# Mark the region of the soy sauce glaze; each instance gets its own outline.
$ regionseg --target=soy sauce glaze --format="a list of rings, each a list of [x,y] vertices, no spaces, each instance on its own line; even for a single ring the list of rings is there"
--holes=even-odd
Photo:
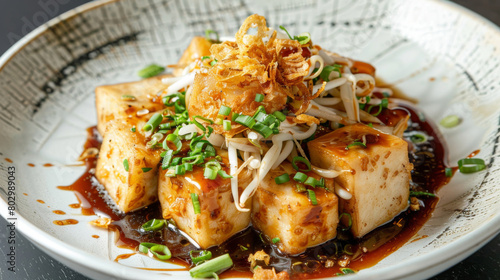
[[[250,227],[234,236],[222,245],[210,248],[214,257],[229,252],[235,265],[232,269],[223,273],[220,277],[251,277],[250,266],[247,260],[250,254],[262,249],[271,256],[271,265],[278,272],[287,270],[292,279],[306,279],[332,276],[341,271],[339,262],[356,271],[373,266],[382,259],[398,249],[411,239],[429,218],[438,200],[436,197],[418,197],[424,206],[418,211],[406,210],[388,223],[376,229],[359,240],[338,229],[338,238],[307,250],[298,256],[284,256],[275,246],[263,241],[259,232]],[[153,218],[162,218],[159,203],[125,215],[114,211],[108,205],[96,186],[93,172],[97,161],[96,157],[84,159],[88,170],[72,185],[58,188],[75,192],[84,215],[106,215],[113,220],[109,228],[118,232],[117,247],[136,250],[140,242],[153,242],[167,245],[174,256],[168,262],[183,266],[187,269],[192,266],[189,251],[198,249],[179,232],[174,225],[170,224],[162,230],[154,233],[142,233],[138,230],[142,224]],[[411,114],[410,124],[404,138],[409,142],[409,157],[414,166],[411,184],[415,190],[434,193],[450,180],[445,175],[447,152],[439,134],[432,124],[423,118],[421,112],[405,102],[399,109],[387,110],[385,114],[398,114],[400,110]],[[99,136],[95,126],[88,129],[89,138],[83,148],[100,147]],[[411,133],[422,133],[429,136],[428,141],[422,143],[414,144],[409,140]],[[388,120],[390,116],[381,114],[380,118]],[[124,255],[115,260],[124,259],[132,255]],[[165,271],[170,269],[150,269]]]

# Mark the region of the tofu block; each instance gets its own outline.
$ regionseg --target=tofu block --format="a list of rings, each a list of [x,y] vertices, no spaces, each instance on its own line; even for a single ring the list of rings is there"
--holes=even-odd
[[[107,123],[112,120],[136,115],[137,111],[143,109],[147,109],[151,112],[161,110],[164,106],[161,99],[157,97],[157,93],[167,88],[169,86],[162,83],[161,79],[172,75],[162,75],[138,81],[111,85],[98,86],[95,91],[96,95],[96,107],[98,123],[97,127],[100,134],[104,135]],[[135,96],[135,100],[132,101],[121,98],[125,95]]]
[[[318,205],[313,205],[308,196],[308,192],[297,192],[296,187],[296,182],[292,179],[296,172],[290,163],[284,163],[268,173],[253,196],[252,219],[253,226],[267,236],[269,240],[279,237],[278,247],[282,252],[293,255],[304,252],[308,248],[323,243],[336,237],[338,221],[338,198],[332,191],[317,187],[312,189],[315,193]],[[284,173],[290,174],[291,181],[277,185],[274,179]],[[333,180],[329,179],[325,181],[327,188],[333,189]],[[311,172],[307,175],[320,179],[316,174]]]
[[[203,175],[204,171],[202,167],[195,166],[193,171],[174,177],[165,177],[166,170],[160,170],[159,185],[158,193],[162,209],[162,214],[165,219],[173,218],[175,220],[177,227],[185,232],[192,238],[204,249],[221,244],[235,234],[249,226],[250,222],[250,212],[241,212],[236,209],[232,195],[231,188],[230,179],[223,179],[218,176],[215,180],[205,179]],[[249,172],[243,171],[238,175],[240,195],[252,179]],[[222,157],[223,165],[224,170],[229,174],[229,164],[227,155],[227,151],[216,148],[218,155]],[[200,214],[195,214],[191,197],[191,193],[195,193],[198,195],[200,204]],[[247,208],[251,206],[249,202]]]
[[[413,167],[408,158],[408,150],[406,141],[395,136],[383,133],[366,125],[356,124],[341,128],[309,142],[308,146],[312,164],[325,169],[346,170],[351,172],[344,172],[335,179],[335,183],[347,190],[352,196],[350,200],[341,199],[339,211],[349,213],[352,218],[352,225],[351,230],[354,236],[361,237],[377,227],[391,220],[408,206],[410,172]],[[355,145],[346,150],[347,146],[355,141],[361,142],[366,139],[366,148]]]
[[[146,138],[141,128],[153,114],[149,114],[139,117],[118,119],[109,121],[100,150],[95,173],[95,177],[105,188],[120,210],[124,212],[130,212],[149,205],[156,201],[158,197],[157,193],[158,181],[158,165],[161,159],[159,150],[146,149]],[[124,165],[124,159],[128,160],[128,172]],[[131,127],[135,125],[137,127],[136,132],[131,132]],[[152,168],[148,171],[145,171],[141,168]]]
[[[210,50],[212,43],[203,37],[199,36],[195,36],[191,41],[189,45],[182,55],[177,64],[178,68],[173,72],[175,76],[180,76],[185,68],[186,67],[197,59],[202,57],[211,55]]]

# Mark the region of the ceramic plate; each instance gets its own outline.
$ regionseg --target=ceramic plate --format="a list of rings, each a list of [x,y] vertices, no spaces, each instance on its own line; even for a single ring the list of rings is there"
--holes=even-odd
[[[247,15],[258,13],[267,17],[269,26],[285,25],[293,35],[309,30],[315,42],[325,48],[375,65],[379,77],[416,99],[428,118],[438,120],[450,114],[460,115],[465,121],[453,129],[440,129],[449,146],[449,159],[453,165],[461,158],[477,150],[488,166],[487,170],[470,175],[457,174],[439,193],[440,201],[432,217],[416,236],[426,237],[410,242],[371,268],[349,277],[379,279],[425,278],[437,273],[465,258],[493,237],[500,229],[500,187],[498,142],[499,138],[500,70],[500,33],[498,28],[474,14],[450,3],[430,0],[412,1],[385,0],[381,1],[300,0],[294,1],[225,1],[124,0],[93,2],[67,13],[32,32],[0,58],[0,165],[2,186],[0,190],[0,214],[6,218],[17,218],[17,229],[48,254],[81,273],[93,278],[164,279],[166,273],[174,279],[186,277],[186,272],[159,272],[139,270],[133,267],[157,267],[159,263],[138,255],[118,263],[113,261],[117,255],[129,252],[114,246],[114,239],[107,231],[95,228],[86,223],[96,217],[79,215],[79,210],[67,206],[78,201],[73,193],[59,190],[56,186],[69,185],[85,171],[83,166],[74,166],[86,139],[85,129],[96,124],[93,89],[99,85],[137,80],[136,72],[148,63],[174,64],[193,36],[202,34],[209,28],[227,35],[234,34]],[[8,167],[15,167],[15,213],[11,216],[8,210]],[[63,218],[79,220],[79,224],[63,227],[52,222],[60,218],[52,210],[61,210],[67,213]],[[55,165],[46,168],[46,162]],[[91,238],[95,234],[102,238]]]

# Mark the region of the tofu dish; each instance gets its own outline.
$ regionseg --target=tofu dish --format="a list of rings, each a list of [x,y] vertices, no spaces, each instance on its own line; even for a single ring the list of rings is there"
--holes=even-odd
[[[101,137],[91,176],[96,179],[90,188],[98,188],[112,214],[94,221],[94,225],[118,230],[120,239],[138,254],[144,254],[158,260],[184,265],[193,278],[246,277],[257,279],[296,279],[329,277],[351,273],[373,265],[411,239],[428,218],[437,200],[433,191],[446,182],[443,146],[432,128],[413,105],[396,96],[395,90],[379,85],[373,65],[345,57],[315,45],[309,33],[291,35],[283,25],[276,29],[268,27],[264,16],[252,15],[245,20],[233,39],[222,41],[214,31],[207,31],[207,37],[195,37],[173,68],[172,74],[163,74],[164,67],[152,65],[142,70],[140,75],[146,78],[136,82],[101,86],[96,89],[97,134]]]

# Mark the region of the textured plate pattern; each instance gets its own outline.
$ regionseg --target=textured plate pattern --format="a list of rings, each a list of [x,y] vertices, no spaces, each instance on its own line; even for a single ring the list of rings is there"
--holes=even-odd
[[[6,183],[6,166],[17,166],[17,215],[20,229],[37,244],[58,259],[85,274],[100,278],[106,277],[137,278],[145,276],[144,272],[127,267],[158,267],[158,263],[136,256],[122,262],[123,266],[112,261],[117,255],[129,252],[114,247],[111,235],[86,223],[94,218],[82,216],[68,205],[77,201],[72,193],[58,190],[55,186],[71,184],[83,171],[83,167],[74,166],[86,136],[84,129],[96,123],[93,90],[97,85],[137,80],[136,71],[149,63],[174,64],[193,36],[203,34],[206,29],[216,30],[225,35],[232,35],[248,15],[258,13],[267,17],[269,26],[285,25],[293,35],[309,30],[315,43],[339,53],[370,62],[376,66],[379,77],[418,100],[427,117],[438,120],[449,114],[458,114],[465,120],[460,126],[452,129],[439,128],[451,148],[449,155],[451,165],[476,149],[488,164],[488,170],[472,175],[457,174],[450,183],[440,191],[441,200],[432,218],[418,234],[429,237],[411,242],[372,268],[361,272],[356,277],[393,278],[429,276],[465,257],[500,230],[500,184],[498,151],[500,82],[500,34],[497,28],[472,14],[448,3],[428,0],[417,1],[321,0],[281,1],[210,1],[124,0],[94,2],[62,16],[37,29],[17,44],[0,59],[0,129],[0,180]],[[63,227],[55,226],[51,221],[62,218],[54,214],[52,210],[63,210],[68,214],[63,217],[77,219],[79,224]],[[0,213],[6,218],[7,185],[3,183],[0,189]],[[165,275],[148,272],[150,280]],[[53,163],[53,167],[42,167],[46,163]],[[99,239],[91,238],[93,234],[101,235]],[[67,258],[71,251],[74,260]],[[31,162],[36,167],[26,167]]]

